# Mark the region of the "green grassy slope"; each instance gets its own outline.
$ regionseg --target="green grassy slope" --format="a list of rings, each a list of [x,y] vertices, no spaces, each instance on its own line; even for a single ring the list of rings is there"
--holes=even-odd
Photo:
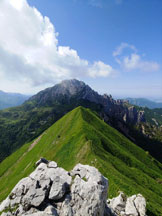
[[[52,104],[45,103],[44,105],[40,106],[34,101],[26,101],[23,105],[16,107],[9,108],[4,110],[0,110],[0,162],[19,148],[24,144],[31,141],[37,137],[44,131],[52,125],[66,113],[81,105],[82,106],[95,110],[99,110],[100,106],[96,104],[89,101],[83,100],[78,100],[77,97],[71,99],[67,102],[64,97],[59,96],[59,101],[54,100]]]
[[[57,161],[58,165],[63,167],[68,170],[72,169],[75,164],[79,162],[84,164],[88,164],[97,167],[109,180],[109,197],[116,196],[119,190],[123,191],[128,195],[139,193],[143,194],[147,200],[148,215],[162,216],[162,165],[145,152],[130,141],[116,130],[108,125],[88,109],[82,107],[78,107],[64,116],[53,125],[34,141],[24,145],[0,164],[0,201],[6,197],[17,182],[34,170],[34,164],[40,157],[44,157],[48,159]]]

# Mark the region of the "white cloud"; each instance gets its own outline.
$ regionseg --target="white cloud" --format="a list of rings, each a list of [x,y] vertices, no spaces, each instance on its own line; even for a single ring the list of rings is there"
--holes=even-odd
[[[43,17],[39,11],[35,8],[30,6],[26,0],[0,0],[0,6],[1,10],[0,15],[0,75],[0,86],[4,86],[5,82],[7,87],[11,81],[16,85],[18,91],[23,87],[23,82],[27,92],[31,88],[41,89],[44,86],[51,85],[57,81],[69,78],[79,78],[88,76],[93,77],[103,77],[110,76],[114,71],[111,66],[99,61],[92,64],[86,60],[80,58],[76,50],[74,50],[69,47],[59,46],[58,41],[58,34],[55,30],[54,26],[50,21],[48,17]]]
[[[121,43],[120,46],[117,47],[113,53],[114,58],[116,56],[117,56],[121,55],[124,49],[128,48],[134,51],[135,52],[137,52],[137,50],[134,45],[131,45],[127,43]]]
[[[22,1],[18,0],[12,0],[8,2],[16,9],[19,10],[21,10],[24,5],[25,1],[23,0]]]
[[[143,59],[143,54],[142,56],[138,54],[137,55],[137,50],[135,46],[127,43],[121,43],[121,45],[117,47],[113,53],[113,57],[114,56],[117,63],[120,64],[123,69],[128,71],[137,70],[143,71],[146,72],[157,71],[160,69],[160,65],[156,62],[152,61],[148,61]],[[125,49],[129,49],[130,53],[129,55],[127,54],[123,54]]]
[[[115,70],[109,65],[107,65],[100,61],[96,62],[92,65],[92,66],[89,71],[89,73],[91,77],[95,77],[99,76],[104,77],[111,76],[109,75],[115,74]]]
[[[158,63],[151,61],[145,61],[141,59],[140,55],[135,54],[131,54],[131,55],[129,58],[128,56],[124,57],[123,64],[124,68],[128,70],[134,70],[139,69],[139,70],[148,72],[153,71],[158,71],[160,67]]]

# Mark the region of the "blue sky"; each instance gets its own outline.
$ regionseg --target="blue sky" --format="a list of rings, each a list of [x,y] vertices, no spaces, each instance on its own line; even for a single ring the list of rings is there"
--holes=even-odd
[[[106,93],[121,97],[128,96],[139,97],[162,98],[162,7],[162,0],[27,0],[7,0],[8,2],[13,1],[16,5],[18,1],[22,1],[24,5],[21,9],[16,7],[22,15],[20,26],[22,25],[21,30],[17,30],[19,33],[13,33],[16,43],[21,39],[21,35],[32,34],[34,27],[34,21],[36,30],[38,25],[35,20],[32,9],[35,8],[41,13],[41,31],[48,32],[51,24],[54,28],[53,32],[54,36],[51,40],[55,41],[55,46],[48,44],[48,52],[44,55],[38,51],[35,56],[39,56],[39,62],[42,61],[43,67],[38,67],[38,59],[32,60],[31,54],[38,43],[35,39],[31,42],[31,36],[28,37],[24,36],[24,41],[16,47],[25,47],[24,49],[28,54],[22,60],[21,52],[15,52],[15,49],[4,50],[5,62],[16,62],[11,59],[16,58],[17,64],[12,66],[15,70],[16,77],[22,82],[27,82],[31,85],[19,85],[11,89],[10,79],[3,75],[6,85],[0,83],[3,88],[2,90],[15,91],[26,93],[33,93],[44,88],[55,84],[63,79],[73,78],[77,78],[84,81],[93,88],[101,93]],[[55,63],[48,62],[44,60],[52,55]],[[51,50],[55,48],[59,50],[59,54],[51,54]],[[48,28],[46,28],[45,16],[49,18]],[[9,69],[2,62],[6,74]],[[29,47],[33,46],[32,51],[26,48],[25,43]],[[5,60],[9,51],[10,59]],[[25,71],[23,74],[18,72],[20,69]],[[39,46],[35,49],[46,49]],[[13,18],[16,16],[13,10],[12,14]],[[33,27],[28,29],[30,22]],[[7,10],[7,5],[3,5],[3,7]],[[51,64],[50,68],[45,67]],[[12,21],[8,21],[8,25]],[[15,29],[19,28],[15,25]]]

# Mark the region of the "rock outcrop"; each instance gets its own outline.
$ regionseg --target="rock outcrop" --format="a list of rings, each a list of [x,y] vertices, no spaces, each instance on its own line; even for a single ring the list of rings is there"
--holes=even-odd
[[[71,216],[75,215],[80,216],[93,215],[100,216],[104,215],[105,208],[106,204],[108,184],[108,180],[103,176],[99,172],[96,168],[87,165],[83,165],[79,164],[75,166],[73,170],[70,172],[65,171],[63,168],[58,167],[55,162],[49,162],[45,159],[41,159],[36,163],[38,168],[27,177],[21,180],[14,188],[10,194],[0,205],[0,212],[3,212],[2,216],[18,215],[27,216],[47,216],[51,215],[58,216]]]
[[[56,162],[47,160],[42,158],[36,162],[36,169],[28,177],[24,178],[17,184],[9,195],[0,205],[0,214],[3,216],[53,216],[106,216],[146,216],[145,212],[146,210],[146,202],[143,196],[139,194],[127,198],[123,192],[117,197],[107,201],[108,180],[95,168],[87,165],[77,164],[71,172],[67,172],[62,168],[58,167]]]
[[[132,197],[126,197],[126,196],[122,191],[116,198],[110,199],[108,201],[108,206],[111,210],[112,214],[116,215],[125,216],[146,216],[146,202],[144,197],[140,194],[131,196]]]

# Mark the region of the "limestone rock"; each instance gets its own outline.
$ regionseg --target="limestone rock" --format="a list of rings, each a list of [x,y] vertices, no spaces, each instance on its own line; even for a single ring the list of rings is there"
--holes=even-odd
[[[136,207],[137,210],[138,208],[138,212],[140,216],[145,216],[146,214],[146,201],[144,197],[140,194],[138,194],[134,202]]]
[[[7,212],[3,212],[1,216],[11,216],[13,215],[9,212],[5,213]]]
[[[57,216],[58,215],[56,210],[52,205],[48,205],[50,206],[47,206],[44,212],[49,215],[56,215]]]
[[[138,216],[138,213],[136,208],[134,204],[134,201],[136,197],[136,195],[134,195],[130,197],[127,199],[125,210],[127,216],[128,215]]]
[[[10,205],[10,200],[8,196],[0,205],[0,212],[1,212]]]
[[[49,199],[56,200],[57,200],[61,199],[64,195],[66,191],[66,183],[65,179],[60,178],[60,176],[56,176],[56,177],[53,181],[53,183],[51,187],[49,195]]]
[[[125,194],[121,192],[118,197],[114,198],[110,200],[108,200],[108,206],[111,210],[112,214],[113,212],[115,216],[124,216],[146,216],[146,202],[144,197],[140,194],[131,196],[132,197],[126,197],[126,195]]]
[[[76,176],[72,185],[71,190],[71,202],[73,206],[73,214],[76,215],[104,215],[105,203],[106,205],[105,201],[107,197],[108,182],[106,178],[105,178],[100,174],[96,168],[86,165],[77,164],[74,168],[71,173]]]
[[[58,167],[56,163],[52,161],[48,161],[45,159],[40,159],[37,163],[36,169],[27,177],[22,179],[13,189],[9,195],[0,205],[0,212],[2,212],[2,216],[14,216],[12,215],[21,216],[120,216],[146,216],[146,202],[143,196],[139,194],[128,198],[122,193],[117,197],[110,200],[107,205],[107,200],[108,180],[95,168],[87,165],[77,164],[70,173],[62,168]]]
[[[57,168],[57,163],[53,161],[50,161],[48,164],[48,168]]]
[[[37,211],[36,209],[32,209],[26,213],[21,216],[58,216],[57,212],[55,208],[52,206],[50,205],[46,207],[44,211]]]
[[[2,215],[11,215],[23,216],[27,215],[34,216],[47,216],[52,215],[59,216],[80,216],[84,215],[103,216],[105,211],[106,201],[107,196],[108,182],[106,178],[102,176],[96,168],[86,165],[77,164],[71,172],[68,172],[62,168],[58,167],[56,163],[51,161],[50,162],[45,159],[41,158],[36,164],[37,166],[35,170],[27,177],[21,180],[14,188],[10,194],[0,205],[1,212],[9,207],[13,210],[9,213]],[[71,180],[73,175],[73,181]]]
[[[119,214],[121,212],[125,210],[126,201],[126,197],[124,193],[122,192],[121,192],[118,197],[114,198],[109,200],[109,206],[112,210],[113,209],[114,212]]]
[[[134,195],[130,197],[127,199],[125,211],[127,215],[132,214],[134,216],[145,216],[146,214],[146,202],[144,197],[140,194],[136,195]]]

